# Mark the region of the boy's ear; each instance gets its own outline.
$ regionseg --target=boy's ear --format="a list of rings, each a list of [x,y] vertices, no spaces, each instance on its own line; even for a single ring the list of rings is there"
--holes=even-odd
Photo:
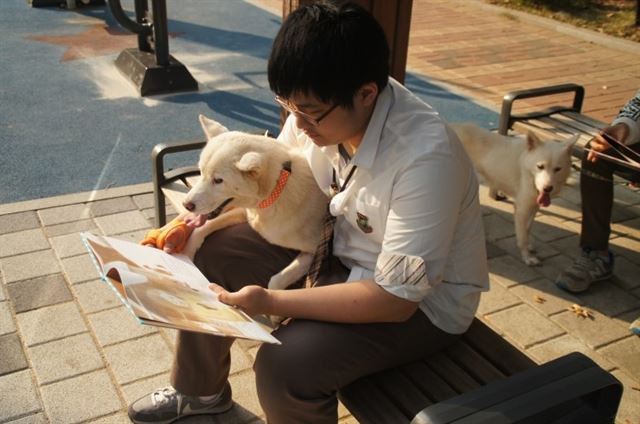
[[[527,134],[526,143],[527,141],[527,147],[529,151],[531,151],[542,145],[542,141],[531,131],[530,130]]]
[[[376,102],[377,96],[379,93],[377,84],[374,82],[370,82],[362,85],[358,91],[356,95],[358,100],[366,107],[370,106]]]
[[[201,126],[208,140],[218,135],[228,131],[228,129],[218,122],[208,118],[201,114],[200,113],[199,119]]]
[[[262,154],[257,152],[246,152],[235,165],[245,176],[252,178],[257,178],[261,173],[264,168],[264,158]]]

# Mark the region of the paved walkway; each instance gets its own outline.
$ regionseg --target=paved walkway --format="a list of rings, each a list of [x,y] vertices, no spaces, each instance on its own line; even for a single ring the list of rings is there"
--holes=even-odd
[[[150,183],[24,202],[0,205],[0,271],[0,422],[29,423],[117,423],[126,422],[126,405],[135,398],[167,382],[175,333],[136,324],[105,284],[100,281],[76,233],[86,230],[138,240],[151,225],[153,215]],[[581,296],[570,296],[556,289],[551,281],[576,253],[580,217],[578,188],[574,180],[555,204],[538,217],[533,232],[545,263],[536,269],[524,266],[515,254],[511,204],[488,200],[484,186],[481,191],[489,247],[492,290],[483,297],[478,316],[540,363],[575,350],[586,353],[625,384],[625,391],[617,422],[640,424],[640,339],[627,333],[628,322],[640,315],[640,194],[620,185],[616,187],[615,223],[612,247],[617,255],[616,277]],[[415,0],[409,61],[409,67],[495,108],[505,90],[573,80],[587,86],[586,111],[602,119],[609,119],[640,84],[640,55],[605,47],[531,23],[467,2],[462,3],[431,0]],[[255,391],[251,363],[257,345],[241,342],[234,345],[231,380],[237,405],[232,411],[218,418],[194,418],[187,422],[250,424],[264,422]],[[592,311],[593,319],[580,319],[566,309],[576,302]],[[353,422],[346,411],[341,410],[342,423]],[[273,0],[262,2],[274,7]]]

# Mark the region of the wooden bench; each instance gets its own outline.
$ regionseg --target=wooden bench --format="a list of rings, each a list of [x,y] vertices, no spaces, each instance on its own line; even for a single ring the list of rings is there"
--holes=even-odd
[[[360,423],[382,424],[491,423],[613,423],[622,393],[622,384],[582,354],[575,353],[540,366],[483,323],[476,319],[462,338],[444,351],[402,366],[360,379],[339,392],[339,398]],[[198,177],[197,166],[166,170],[164,162],[168,154],[203,148],[205,141],[157,145],[153,151],[153,177],[157,227],[166,224],[166,199],[179,211],[183,210],[181,201]]]

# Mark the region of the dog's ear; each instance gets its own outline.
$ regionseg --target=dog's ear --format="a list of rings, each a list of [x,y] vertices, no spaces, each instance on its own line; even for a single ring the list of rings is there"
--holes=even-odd
[[[257,178],[261,173],[264,168],[264,158],[262,154],[257,152],[246,152],[235,165],[242,173],[251,178]]]
[[[228,129],[218,122],[208,118],[201,114],[200,113],[199,118],[201,126],[208,140],[218,135],[228,131]]]
[[[579,138],[579,136],[580,135],[576,134],[568,140],[564,142],[564,144],[565,150],[566,150],[570,153],[572,148]]]
[[[527,134],[526,143],[527,141],[527,147],[529,151],[531,151],[541,146],[542,142],[533,132],[529,131]]]

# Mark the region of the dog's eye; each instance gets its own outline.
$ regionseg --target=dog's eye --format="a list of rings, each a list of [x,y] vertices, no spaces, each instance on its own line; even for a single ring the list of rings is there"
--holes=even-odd
[[[540,170],[543,170],[545,168],[544,164],[537,164],[537,168]]]
[[[221,178],[214,178],[213,181],[214,184],[221,184],[223,181],[223,179]]]

